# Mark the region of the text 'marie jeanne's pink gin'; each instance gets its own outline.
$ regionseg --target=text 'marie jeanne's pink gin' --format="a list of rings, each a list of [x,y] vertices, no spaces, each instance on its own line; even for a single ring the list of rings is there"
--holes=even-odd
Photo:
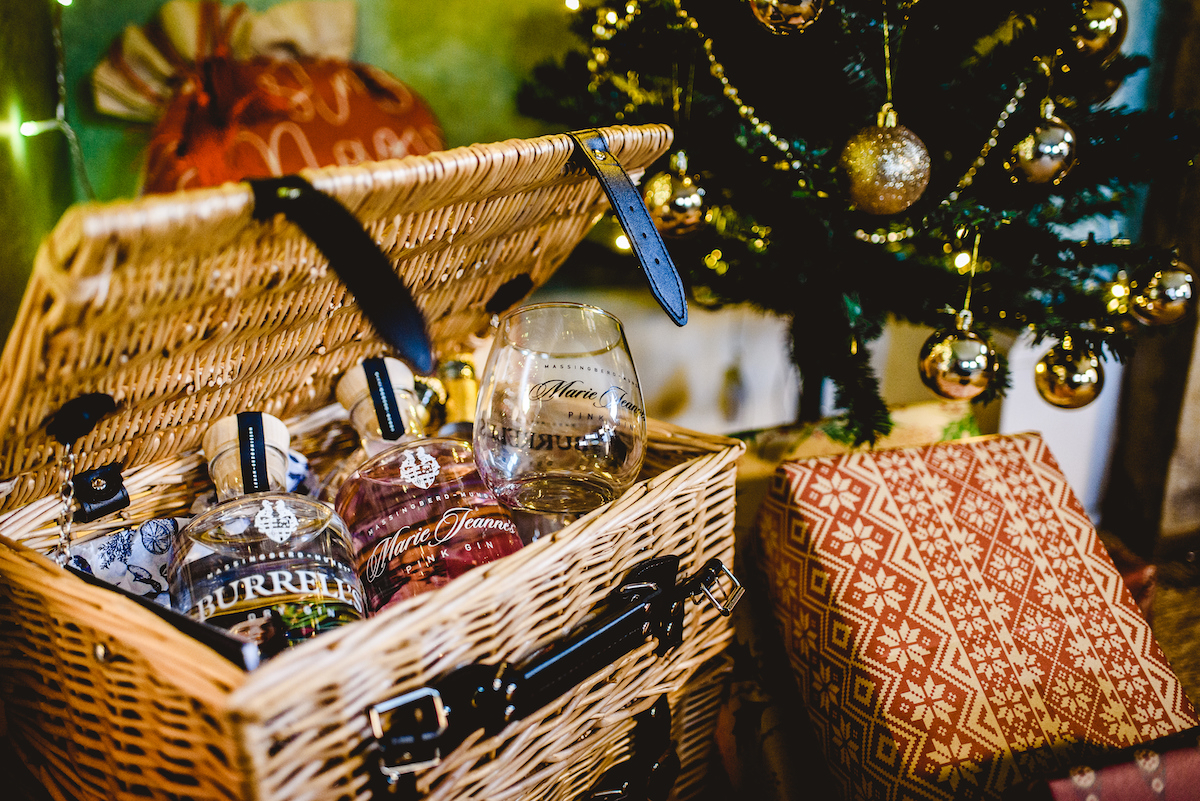
[[[346,480],[338,494],[334,506],[351,531],[356,570],[363,583],[369,615],[391,604],[439,587],[476,566],[496,560],[523,547],[510,513],[500,505],[477,471],[470,443],[453,438],[424,438],[402,443],[368,460]]]

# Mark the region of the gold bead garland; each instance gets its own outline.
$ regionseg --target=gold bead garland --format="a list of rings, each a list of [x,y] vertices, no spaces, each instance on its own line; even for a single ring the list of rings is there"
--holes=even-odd
[[[999,116],[979,154],[969,169],[959,180],[955,189],[940,203],[943,207],[958,199],[961,191],[972,184],[973,180],[979,169],[983,167],[992,148],[996,145],[1000,130],[1006,126],[1006,121],[1016,110],[1020,102],[1026,95],[1027,83],[1022,80]]]

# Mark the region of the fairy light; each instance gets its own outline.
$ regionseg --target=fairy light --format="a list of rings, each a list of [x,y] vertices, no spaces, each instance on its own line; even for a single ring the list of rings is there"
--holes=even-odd
[[[580,7],[579,0],[565,0],[565,4],[567,8],[573,11],[578,11]]]

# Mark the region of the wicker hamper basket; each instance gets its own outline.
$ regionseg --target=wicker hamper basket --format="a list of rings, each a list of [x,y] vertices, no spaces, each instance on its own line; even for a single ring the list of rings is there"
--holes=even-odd
[[[46,433],[46,421],[63,403],[86,393],[107,393],[118,406],[74,446],[78,471],[120,461],[132,505],[116,515],[73,527],[76,542],[145,518],[182,512],[206,481],[198,442],[211,419],[254,408],[284,418],[298,442],[317,442],[331,427],[332,384],[347,367],[383,348],[323,256],[299,230],[281,219],[256,223],[247,184],[70,209],[44,244],[2,361],[0,477],[0,692],[13,745],[54,797],[76,799],[366,799],[372,793],[379,761],[365,710],[466,663],[516,661],[579,626],[625,572],[651,555],[677,554],[685,576],[714,556],[731,563],[734,479],[741,443],[652,422],[644,479],[617,500],[551,537],[368,620],[332,631],[247,672],[125,595],[85,582],[49,557],[59,541],[59,471],[65,449]],[[306,179],[350,209],[388,257],[422,312],[436,353],[446,353],[489,326],[502,287],[536,288],[550,276],[606,206],[599,183],[570,161],[574,142],[563,135],[462,148],[393,162],[306,172]],[[687,605],[683,644],[658,657],[653,639],[539,711],[490,737],[475,736],[417,777],[417,789],[432,798],[573,798],[585,792],[604,771],[630,757],[632,718],[666,694],[683,769],[674,792],[683,798],[702,783],[726,659],[729,621],[710,605]],[[668,127],[603,128],[609,149],[631,173],[642,171],[671,144]]]

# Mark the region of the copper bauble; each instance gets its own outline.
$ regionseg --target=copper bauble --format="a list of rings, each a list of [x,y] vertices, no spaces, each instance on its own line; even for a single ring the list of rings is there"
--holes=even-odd
[[[664,237],[678,238],[685,237],[698,231],[706,224],[707,203],[704,190],[687,172],[687,159],[685,154],[681,151],[671,155],[671,170],[656,174],[647,180],[643,192],[643,197],[655,226]]]
[[[1125,38],[1128,26],[1128,14],[1121,0],[1090,0],[1085,5],[1082,19],[1073,27],[1071,32],[1075,53],[1086,63],[1102,63],[1116,54]]]
[[[1094,352],[1085,347],[1075,347],[1069,338],[1047,351],[1035,367],[1034,378],[1037,391],[1044,400],[1057,407],[1067,409],[1076,409],[1090,404],[1101,392],[1104,382],[1104,372],[1100,360]]]
[[[1034,131],[1014,145],[1005,166],[1013,183],[1022,181],[1035,184],[1053,183],[1058,184],[1076,163],[1076,139],[1073,130],[1060,119],[1051,115],[1041,121]]]
[[[780,35],[786,35],[803,31],[819,18],[823,5],[823,0],[798,0],[791,2],[784,0],[751,0],[750,4],[755,17],[771,32]]]
[[[923,193],[929,181],[931,163],[928,151],[920,139],[907,128],[895,123],[895,113],[880,112],[879,124],[862,129],[849,140],[842,151],[839,163],[848,180],[848,192],[851,202],[860,210],[879,215],[897,214],[912,205]]]
[[[928,388],[941,397],[954,400],[968,400],[977,396],[989,386],[995,374],[995,353],[990,343],[982,337],[968,330],[957,329],[951,330],[943,329],[934,332],[925,342],[919,354],[918,369],[923,382]]]
[[[1140,281],[1131,298],[1130,312],[1141,323],[1152,326],[1171,324],[1187,314],[1193,295],[1193,275],[1187,266],[1175,260],[1171,265],[1154,271],[1145,279]]]

